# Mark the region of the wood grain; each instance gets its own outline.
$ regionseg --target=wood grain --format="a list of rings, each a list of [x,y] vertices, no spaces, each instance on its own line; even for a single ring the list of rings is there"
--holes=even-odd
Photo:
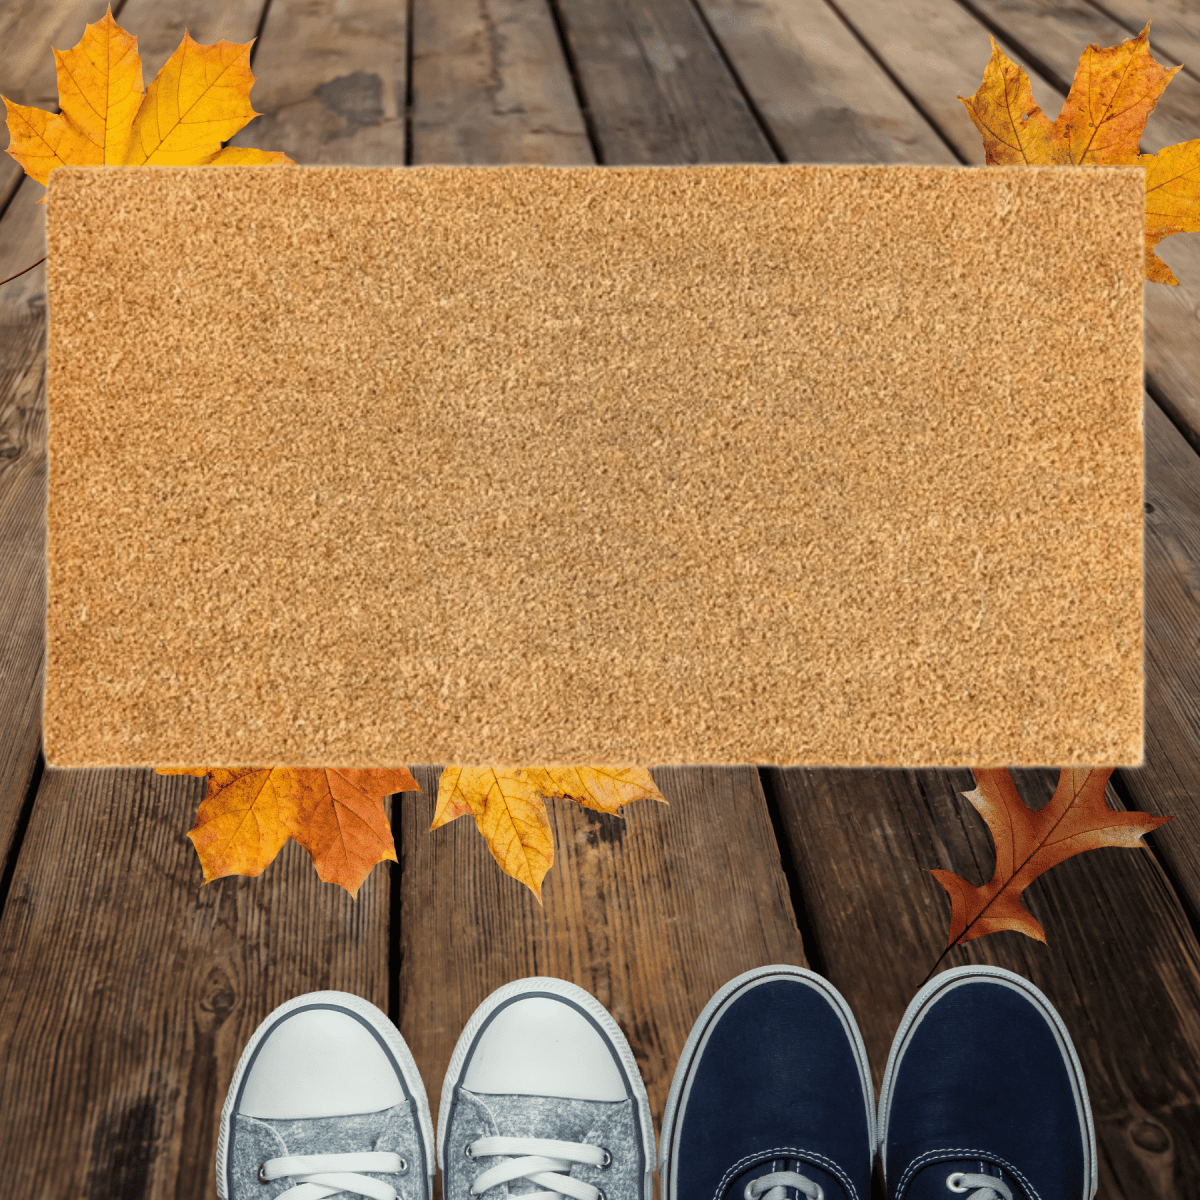
[[[986,160],[982,140],[958,96],[970,97],[980,85],[991,51],[988,29],[954,0],[893,0],[885,5],[873,0],[836,0],[839,11],[876,58],[880,59],[941,135],[957,160],[972,166],[983,166]],[[1027,72],[1036,98],[1044,97],[1049,105],[1054,88],[1025,57],[1008,47],[1005,52]]]
[[[372,0],[272,0],[253,61],[256,83],[250,98],[260,115],[231,139],[230,145],[284,152],[298,164],[404,165],[405,127],[407,9],[404,4]]]
[[[610,1011],[627,1036],[646,1084],[657,1127],[680,1050],[699,1011],[718,987],[747,968],[778,962],[806,965],[756,768],[655,768],[652,775],[670,806],[643,800],[627,807],[623,819],[593,812],[565,799],[547,802],[557,852],[543,889],[542,907],[525,887],[501,873],[469,816],[430,833],[440,767],[413,768],[423,793],[405,793],[399,800],[398,854],[401,862],[400,961],[400,1027],[418,1063],[435,1109],[454,1044],[474,1009],[498,986],[530,975],[565,978],[587,989]]]
[[[824,0],[700,0],[700,5],[739,76],[788,161],[820,163],[901,163],[952,164],[957,160],[920,112],[916,110]]]
[[[542,0],[441,0],[436,4],[420,4],[414,8],[413,55],[413,164],[437,163],[585,165],[595,161],[550,7]]]
[[[37,202],[47,189],[26,177],[19,181],[13,198],[0,221],[0,279],[9,281],[0,286],[0,305],[15,316],[21,310],[31,314],[35,309],[44,313],[46,304],[46,264],[43,260],[46,254],[45,216],[46,206]],[[25,272],[16,278],[9,278],[19,272]]]
[[[1137,809],[1161,815],[1175,814],[1177,819],[1155,831],[1154,846],[1195,923],[1200,915],[1200,699],[1200,459],[1158,407],[1146,397],[1145,590],[1146,764],[1140,768],[1119,770],[1118,777]]]
[[[1038,878],[1025,893],[1026,905],[1046,930],[1046,945],[1006,930],[950,951],[941,968],[986,962],[1019,972],[1045,992],[1064,1020],[1083,1065],[1096,1127],[1100,1164],[1100,1196],[1108,1200],[1183,1200],[1200,1168],[1200,1148],[1194,1136],[1200,1121],[1200,947],[1156,858],[1147,850],[1108,848],[1076,856]],[[863,1031],[877,1092],[893,1036],[908,1002],[946,946],[950,899],[928,870],[949,868],[975,884],[990,880],[995,859],[986,825],[960,793],[975,786],[970,771],[846,771],[768,768],[763,771],[779,799],[787,846],[805,893],[814,945],[828,977],[846,996]],[[1013,772],[1026,803],[1037,809],[1050,800],[1057,771]],[[1109,806],[1121,807],[1110,787]]]
[[[260,878],[219,880],[205,887],[195,851],[185,836],[205,787],[199,778],[158,776],[149,771],[46,771],[0,925],[0,1089],[8,1099],[0,1108],[6,1194],[36,1200],[81,1196],[93,1200],[206,1200],[215,1195],[214,1161],[220,1110],[238,1058],[249,1036],[272,1008],[297,994],[328,988],[351,991],[387,1009],[387,928],[390,879],[385,869],[373,872],[355,900],[335,885],[320,883],[307,855],[291,842]]]
[[[772,162],[778,158],[695,8],[686,0],[555,0],[590,112],[602,162],[613,165],[703,163]]]
[[[0,308],[0,565],[0,762],[0,863],[7,861],[25,796],[33,778],[40,750],[46,579],[45,559],[46,445],[45,309],[24,310],[5,307]]]

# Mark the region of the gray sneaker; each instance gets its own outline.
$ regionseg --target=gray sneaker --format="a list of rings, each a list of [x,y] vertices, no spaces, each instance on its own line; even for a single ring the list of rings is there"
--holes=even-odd
[[[427,1098],[419,1073],[402,1036],[382,1011],[362,998],[340,991],[321,991],[298,996],[275,1009],[254,1032],[238,1063],[222,1113],[216,1163],[218,1195],[224,1200],[358,1200],[431,1200],[433,1134]]]
[[[442,1089],[438,1130],[438,1160],[443,1173],[443,1200],[503,1200],[507,1196],[530,1200],[651,1200],[655,1141],[646,1091],[628,1043],[610,1014],[587,991],[560,979],[537,977],[511,982],[491,994],[474,1013],[457,1043]]]

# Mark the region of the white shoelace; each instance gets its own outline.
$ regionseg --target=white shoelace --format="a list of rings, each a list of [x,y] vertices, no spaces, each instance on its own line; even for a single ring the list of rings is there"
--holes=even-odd
[[[612,1161],[609,1153],[600,1146],[530,1137],[492,1137],[479,1138],[465,1147],[470,1157],[515,1156],[486,1169],[476,1177],[468,1193],[473,1198],[499,1184],[523,1178],[550,1190],[521,1195],[516,1200],[561,1200],[564,1196],[576,1200],[606,1200],[602,1190],[566,1174],[575,1162],[604,1168]]]
[[[390,1152],[363,1151],[351,1153],[283,1156],[269,1160],[260,1167],[259,1181],[268,1182],[289,1176],[298,1179],[298,1184],[281,1193],[276,1200],[320,1200],[344,1191],[374,1200],[397,1200],[397,1192],[391,1185],[354,1172],[394,1173],[406,1170],[408,1164],[401,1155]]]
[[[952,1191],[962,1193],[972,1188],[979,1188],[967,1200],[1013,1200],[1012,1192],[1009,1186],[1000,1178],[984,1174],[956,1172],[949,1175],[946,1180],[946,1186]]]
[[[794,1171],[780,1171],[759,1177],[749,1182],[744,1189],[744,1200],[786,1200],[786,1188],[790,1187],[798,1190],[812,1200],[823,1200],[823,1189],[819,1184]]]

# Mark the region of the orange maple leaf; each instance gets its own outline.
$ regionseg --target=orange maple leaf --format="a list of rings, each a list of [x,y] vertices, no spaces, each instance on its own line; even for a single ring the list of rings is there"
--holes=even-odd
[[[1146,172],[1146,280],[1177,286],[1179,281],[1152,248],[1164,238],[1175,234],[1200,231],[1200,138],[1168,147],[1153,155],[1139,155],[1139,143],[1147,120],[1168,83],[1181,68],[1166,69],[1155,61],[1148,47],[1149,22],[1137,37],[1114,47],[1087,46],[1080,59],[1072,85],[1057,119],[1052,123],[1034,100],[1028,75],[1001,51],[992,37],[992,52],[981,86],[971,98],[959,97],[982,137],[987,165],[1142,165]]]
[[[461,816],[472,815],[491,852],[503,871],[528,887],[541,904],[541,885],[554,860],[553,838],[543,798],[566,797],[596,811],[617,815],[625,804],[648,797],[667,804],[646,768],[580,767],[501,768],[448,766],[442,773],[431,831]]]
[[[1174,818],[1111,809],[1105,804],[1105,788],[1113,768],[1063,768],[1052,800],[1040,810],[1032,810],[1023,802],[1007,769],[975,769],[976,790],[964,793],[987,823],[995,845],[996,863],[992,881],[978,888],[948,870],[930,871],[951,896],[952,910],[948,947],[1002,930],[1013,930],[1045,943],[1044,931],[1038,921],[1021,905],[1020,895],[1033,879],[1077,853],[1106,846],[1146,848],[1140,836]]]
[[[141,61],[137,51],[137,39],[115,23],[109,7],[103,20],[87,25],[79,43],[69,51],[54,50],[61,112],[57,114],[4,99],[11,139],[8,151],[30,177],[47,186],[51,172],[65,165],[296,165],[284,153],[220,146],[258,114],[250,106],[249,93],[255,81],[248,62],[253,41],[238,45],[223,40],[206,47],[195,42],[185,30],[183,41],[144,93]]]
[[[159,769],[159,775],[188,774],[208,777],[208,790],[198,812],[195,826],[189,833],[201,862],[205,883],[230,874],[257,876],[267,867],[290,836],[308,851],[321,881],[338,883],[354,896],[376,863],[386,860],[396,861],[394,843],[382,800],[391,793],[421,789],[407,769],[201,768]]]

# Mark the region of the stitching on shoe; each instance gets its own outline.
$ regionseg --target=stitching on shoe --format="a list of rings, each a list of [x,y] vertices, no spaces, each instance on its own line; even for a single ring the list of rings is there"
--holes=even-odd
[[[289,1152],[289,1147],[276,1128],[270,1124],[268,1120],[248,1115],[238,1114],[240,1118],[265,1130],[274,1138],[283,1154],[279,1156],[287,1156]]]
[[[1032,1200],[1041,1200],[1036,1190],[1019,1169],[1002,1157],[990,1151],[982,1151],[976,1148],[944,1148],[925,1152],[909,1164],[896,1187],[895,1200],[902,1196],[905,1187],[910,1180],[909,1176],[914,1173],[919,1167],[926,1164],[921,1161],[927,1158],[931,1160],[950,1155],[959,1158],[971,1158],[977,1156],[997,1163],[1012,1173],[1020,1182]]]
[[[251,1125],[265,1131],[274,1139],[282,1153],[279,1157],[289,1155],[289,1147],[280,1134],[266,1119],[262,1119],[247,1115],[237,1114],[232,1125],[243,1120],[247,1123],[246,1133],[250,1132]],[[230,1161],[233,1157],[233,1148],[231,1144],[230,1151]],[[236,1126],[231,1131],[231,1143],[233,1139],[232,1135],[236,1132]],[[227,1161],[227,1172],[230,1167]]]
[[[778,1157],[782,1156],[813,1160],[836,1176],[846,1189],[852,1200],[858,1200],[857,1192],[851,1180],[837,1163],[818,1153],[793,1147],[779,1147],[769,1150],[763,1150],[744,1157],[729,1168],[719,1183],[713,1200],[720,1200],[730,1181],[744,1168],[755,1161],[768,1157]]]

